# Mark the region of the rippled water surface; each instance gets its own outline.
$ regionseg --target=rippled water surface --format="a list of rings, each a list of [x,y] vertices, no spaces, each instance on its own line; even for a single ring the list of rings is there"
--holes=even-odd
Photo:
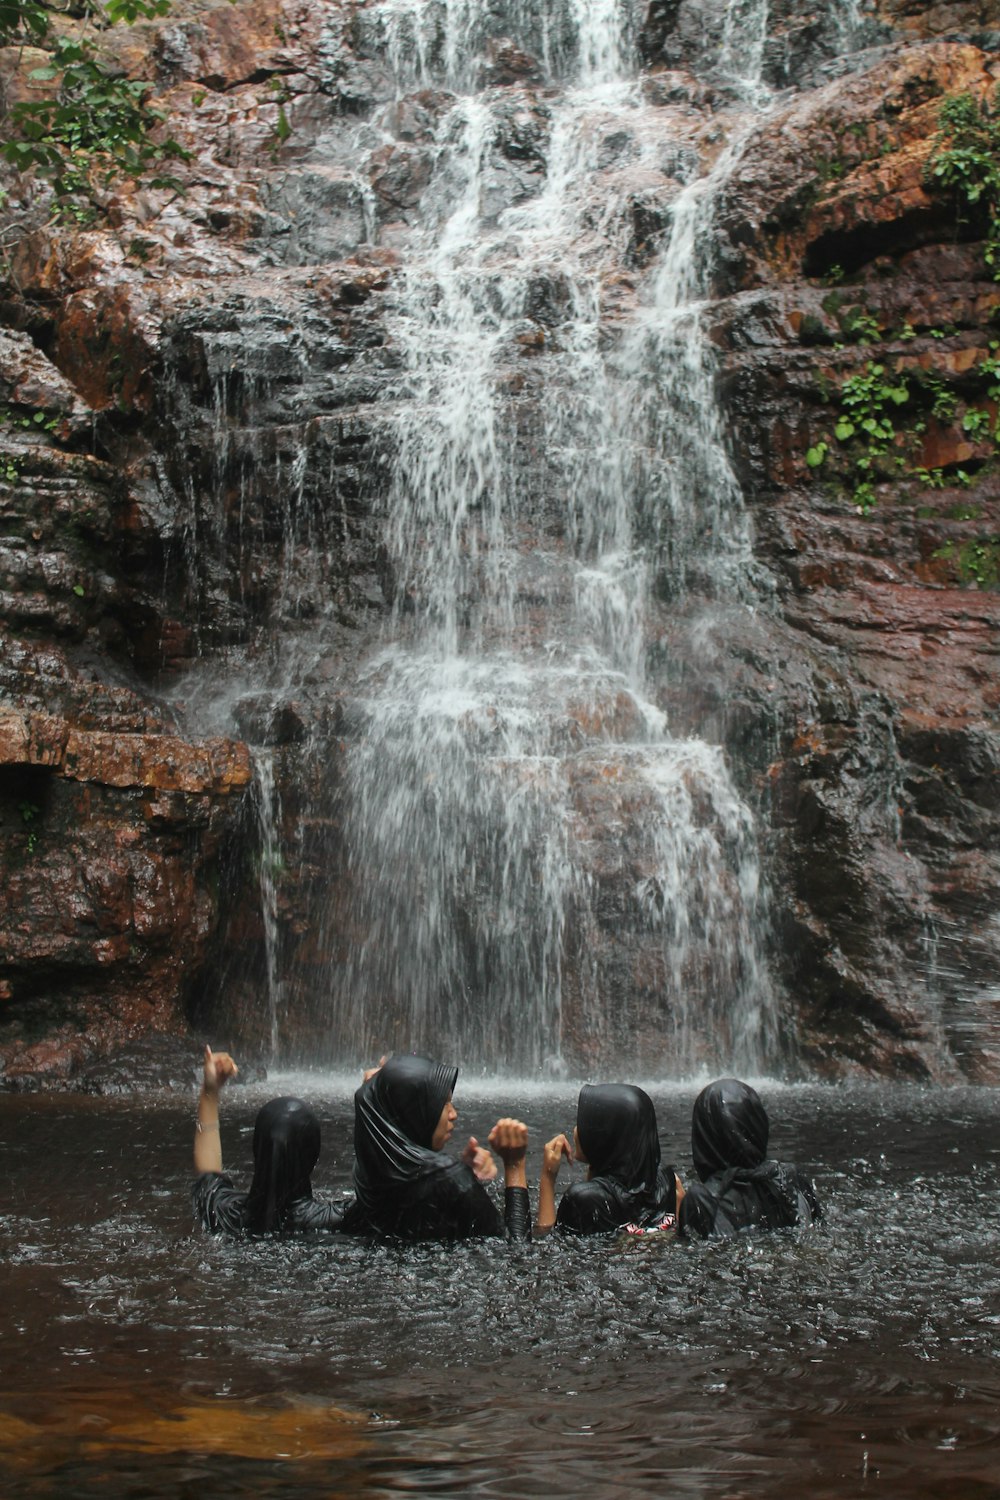
[[[765,1089],[776,1153],[812,1169],[828,1213],[821,1229],[709,1246],[599,1242],[399,1248],[345,1241],[236,1243],[207,1239],[189,1225],[191,1096],[119,1101],[0,1097],[4,1198],[0,1206],[0,1245],[7,1283],[0,1309],[0,1476],[6,1496],[191,1496],[210,1486],[236,1496],[668,1494],[674,1496],[937,1496],[963,1500],[1000,1494],[1000,1100],[993,1090],[905,1090],[883,1087]],[[460,1126],[483,1133],[497,1114],[513,1107],[531,1123],[535,1158],[546,1135],[572,1124],[574,1092],[463,1099]],[[324,1151],[315,1186],[336,1193],[348,1183],[350,1126],[346,1089],[297,1077],[324,1120]],[[237,1181],[247,1176],[250,1124],[263,1097],[294,1086],[282,1080],[226,1098],[222,1142]],[[685,1170],[692,1089],[655,1093],[665,1152]]]

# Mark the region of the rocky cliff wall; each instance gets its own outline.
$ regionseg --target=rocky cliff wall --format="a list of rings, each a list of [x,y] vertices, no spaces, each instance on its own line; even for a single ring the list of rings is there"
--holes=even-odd
[[[399,100],[359,3],[176,4],[163,24],[107,34],[122,67],[151,83],[170,132],[192,152],[176,189],[111,185],[92,225],[55,222],[41,185],[10,179],[0,322],[2,631],[0,989],[6,1080],[69,1076],[134,1028],[178,1028],[194,1015],[267,1045],[267,949],[278,943],[283,1035],[307,1049],[323,1036],[325,976],[358,938],[338,897],[321,930],[311,917],[338,864],[337,756],[356,730],[340,686],[373,639],[397,589],[372,514],[386,477],[378,403],[396,359],[382,314],[427,182],[446,92],[422,88]],[[697,577],[679,594],[665,578],[650,654],[661,663],[656,696],[675,722],[718,737],[761,819],[773,910],[772,956],[803,1065],[830,1074],[849,1067],[943,1078],[1000,1076],[997,576],[1000,518],[995,440],[971,411],[996,421],[997,286],[984,262],[983,223],[927,179],[942,99],[959,91],[987,100],[998,79],[995,4],[863,6],[845,56],[845,7],[784,2],[771,13],[763,75],[780,92],[751,135],[717,210],[712,326],[731,450],[752,519],[757,603],[706,631]],[[653,1],[639,17],[645,98],[670,147],[656,181],[636,180],[626,252],[602,294],[609,329],[629,318],[683,180],[709,169],[731,128],[733,102],[710,70],[725,7]],[[499,29],[484,54],[484,77],[506,100],[486,196],[497,212],[536,193],[546,165],[546,94],[537,57]],[[538,289],[505,368],[527,464],[539,439],[545,365],[566,307],[555,277]],[[248,801],[249,753],[237,735],[264,748],[275,775],[280,858],[270,935],[260,914],[260,833]],[[892,410],[892,435],[867,468],[864,448],[836,438],[845,381],[866,380],[908,392]],[[323,655],[295,665],[293,694],[275,692],[274,640],[309,642],[322,619]],[[31,91],[26,58],[0,57],[8,102]],[[374,111],[392,106],[392,136],[381,145],[363,134]]]

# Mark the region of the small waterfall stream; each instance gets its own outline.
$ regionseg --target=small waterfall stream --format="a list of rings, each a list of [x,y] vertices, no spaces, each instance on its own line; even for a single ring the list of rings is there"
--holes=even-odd
[[[719,747],[672,730],[647,685],[646,662],[656,637],[653,597],[681,599],[692,566],[722,600],[746,586],[744,519],[714,406],[712,361],[699,319],[713,191],[738,159],[738,138],[676,196],[657,267],[614,306],[614,268],[626,261],[631,225],[620,166],[653,168],[667,145],[650,125],[632,54],[637,7],[628,0],[558,0],[506,8],[504,31],[533,49],[553,82],[532,113],[505,90],[478,86],[492,13],[468,3],[424,5],[391,0],[366,7],[361,21],[390,60],[401,90],[449,89],[435,129],[432,172],[390,296],[390,331],[400,370],[381,413],[392,464],[383,504],[384,541],[395,585],[391,623],[356,690],[357,729],[347,749],[341,815],[348,870],[325,912],[325,945],[343,954],[330,973],[333,1036],[352,1058],[385,1047],[424,1047],[494,1072],[635,1064],[677,1075],[708,1066],[757,1069],[774,1060],[776,1020],[761,942],[765,916],[752,814],[736,791]],[[724,66],[756,106],[765,5],[732,4]],[[536,163],[534,192],[496,208],[490,182],[504,153]]]

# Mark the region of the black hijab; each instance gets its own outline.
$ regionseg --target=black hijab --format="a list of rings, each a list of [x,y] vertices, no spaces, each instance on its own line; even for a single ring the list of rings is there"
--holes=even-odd
[[[320,1127],[317,1117],[309,1106],[297,1098],[285,1097],[272,1100],[259,1111],[255,1123],[253,1143],[254,1175],[246,1203],[246,1227],[254,1232],[269,1231],[281,1228],[293,1201],[311,1198],[311,1174],[320,1154]]]
[[[653,1190],[660,1164],[661,1154],[654,1107],[650,1098],[640,1087],[626,1084],[584,1085],[578,1098],[577,1128],[581,1150],[590,1167],[591,1177],[610,1178],[629,1191]]]
[[[681,1204],[681,1231],[686,1234],[725,1236],[748,1230],[764,1230],[811,1224],[822,1216],[812,1181],[795,1166],[766,1158],[769,1130],[767,1113],[756,1091],[748,1085],[733,1079],[721,1079],[705,1088],[695,1102],[692,1121],[692,1146],[694,1162],[700,1181],[692,1186]]]
[[[419,1055],[394,1055],[355,1092],[355,1156],[354,1181],[358,1204],[374,1223],[379,1223],[381,1207],[391,1195],[394,1214],[401,1209],[414,1188],[422,1191],[427,1178],[453,1166],[452,1158],[431,1149],[432,1138],[444,1108],[453,1093],[459,1069]]]
[[[702,1090],[694,1104],[692,1120],[692,1151],[695,1168],[702,1181],[729,1169],[754,1169],[762,1164],[766,1156],[769,1132],[768,1116],[759,1096],[752,1087],[735,1079],[725,1078],[712,1083]]]
[[[648,1095],[637,1086],[623,1084],[585,1085],[578,1098],[577,1127],[581,1151],[590,1166],[589,1179],[568,1188],[561,1199],[556,1222],[562,1228],[578,1234],[606,1233],[628,1224],[649,1225],[675,1211],[675,1181],[673,1169],[662,1170],[654,1107]]]

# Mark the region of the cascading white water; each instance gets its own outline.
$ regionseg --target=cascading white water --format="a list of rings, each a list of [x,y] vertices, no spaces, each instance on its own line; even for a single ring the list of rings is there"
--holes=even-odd
[[[279,953],[278,879],[281,856],[280,828],[281,820],[280,798],[275,785],[273,758],[270,752],[258,750],[253,755],[260,853],[259,858],[259,884],[264,933],[268,1011],[268,1036],[271,1058],[275,1059],[278,1054],[284,1006]]]
[[[507,0],[502,23],[560,84],[528,120],[515,121],[538,160],[533,189],[497,206],[492,184],[512,131],[509,94],[481,84],[483,58],[500,37],[495,10],[464,1],[372,0],[362,21],[393,66],[401,93],[434,84],[456,95],[436,126],[433,170],[394,285],[390,330],[401,372],[383,416],[394,465],[384,504],[384,538],[397,589],[390,631],[359,685],[341,814],[349,875],[327,912],[327,944],[343,954],[331,975],[333,1045],[352,1058],[388,1047],[421,1047],[491,1071],[626,1064],[680,1075],[704,1066],[755,1069],[771,1059],[775,1029],[769,978],[759,952],[762,903],[753,821],[716,746],[673,736],[646,683],[654,588],[680,598],[692,560],[720,594],[738,587],[746,550],[738,490],[725,454],[699,312],[712,195],[739,151],[724,151],[709,174],[677,194],[659,267],[615,309],[609,284],[632,234],[627,191],[665,147],[634,78],[630,55],[639,6],[627,0]],[[726,70],[748,57],[755,95],[761,48],[741,44],[736,29],[762,36],[761,4],[733,1]]]

